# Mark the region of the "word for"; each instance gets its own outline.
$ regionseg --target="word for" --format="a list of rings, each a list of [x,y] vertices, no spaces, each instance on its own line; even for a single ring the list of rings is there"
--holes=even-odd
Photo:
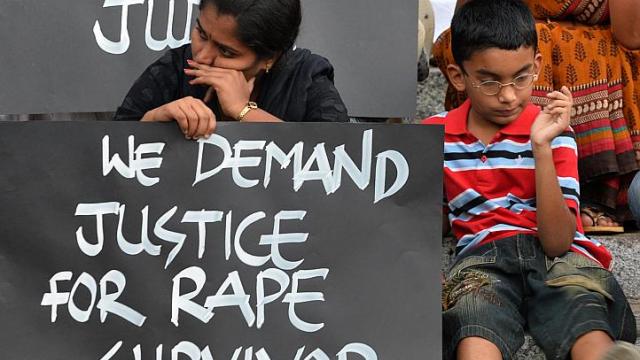
[[[306,242],[309,233],[280,233],[281,221],[305,219],[306,210],[279,211],[273,218],[272,233],[260,235],[259,245],[269,247],[269,254],[260,256],[251,254],[243,248],[241,241],[245,230],[251,225],[267,217],[265,212],[259,211],[250,214],[243,219],[237,226],[234,234],[232,223],[233,211],[224,212],[216,210],[200,210],[198,211],[185,211],[181,222],[197,224],[198,228],[198,259],[202,258],[206,250],[207,230],[206,224],[224,221],[225,260],[229,260],[233,249],[238,259],[246,265],[256,267],[262,266],[270,261],[279,268],[285,270],[291,270],[303,263],[304,259],[293,261],[284,258],[280,250],[280,245],[285,244]],[[105,215],[117,215],[118,219],[116,234],[116,241],[120,249],[127,255],[137,255],[143,252],[152,256],[160,256],[163,246],[153,243],[149,237],[149,207],[145,206],[141,211],[141,224],[138,242],[134,243],[126,239],[123,233],[123,227],[126,205],[115,202],[105,202],[101,203],[81,203],[76,206],[75,216],[95,216],[96,232],[96,240],[94,244],[87,240],[82,225],[76,231],[76,239],[79,249],[87,256],[97,256],[102,250],[105,242],[104,219]],[[178,207],[174,206],[158,218],[153,226],[153,233],[158,239],[175,245],[168,254],[165,264],[165,270],[180,252],[187,239],[186,234],[173,231],[165,228],[166,223],[176,214]]]
[[[151,33],[151,27],[153,20],[153,16],[154,0],[147,0],[147,14],[145,30],[145,41],[148,48],[157,51],[163,50],[167,47],[176,48],[190,42],[190,31],[193,13],[193,6],[199,4],[201,0],[185,0],[187,11],[184,31],[182,39],[175,39],[172,32],[175,8],[175,0],[169,0],[169,11],[167,21],[166,39],[162,40],[158,40],[154,39]],[[96,21],[93,28],[93,32],[98,46],[107,53],[116,54],[122,54],[126,52],[130,45],[130,38],[128,28],[128,17],[129,7],[133,5],[141,5],[145,3],[145,0],[105,0],[103,4],[103,8],[114,7],[121,7],[120,38],[117,42],[109,39],[104,36],[100,23]]]
[[[242,188],[252,188],[261,182],[257,179],[248,179],[240,173],[240,169],[260,166],[263,157],[251,156],[243,156],[242,151],[264,151],[265,166],[262,181],[265,190],[270,183],[273,161],[280,163],[280,169],[287,169],[293,160],[293,188],[296,192],[308,181],[321,181],[327,195],[335,192],[341,187],[343,171],[347,174],[360,189],[364,190],[369,186],[372,168],[372,144],[373,130],[365,130],[362,137],[362,153],[360,169],[346,151],[344,145],[335,147],[333,153],[334,157],[333,166],[330,164],[324,142],[314,145],[313,151],[303,164],[304,142],[297,142],[287,154],[275,142],[239,140],[232,146],[225,137],[215,134],[206,139],[200,139],[194,186],[226,169],[231,169],[231,175],[235,184]],[[138,182],[145,186],[155,185],[161,179],[147,176],[142,171],[161,167],[162,157],[142,157],[146,154],[154,153],[159,155],[163,148],[163,143],[146,143],[135,147],[135,139],[132,134],[128,139],[129,164],[124,164],[119,155],[115,153],[110,159],[109,137],[105,136],[102,141],[102,151],[103,176],[107,175],[114,169],[126,178],[137,178]],[[376,155],[374,194],[374,203],[395,194],[406,184],[409,174],[409,167],[407,161],[402,154],[394,150],[386,150]],[[203,171],[205,147],[213,146],[223,153],[222,160],[216,167]],[[396,170],[396,177],[392,185],[387,188],[387,167],[392,163]]]
[[[175,345],[171,350],[171,360],[185,359],[179,355],[185,355],[191,360],[212,360],[214,359],[211,351],[208,346],[201,350],[198,346],[188,341],[183,341]],[[356,359],[352,355],[357,355],[357,360],[377,360],[378,357],[375,351],[368,345],[361,343],[351,343],[344,346],[336,355],[337,360],[343,360]],[[231,360],[251,360],[255,358],[257,360],[272,360],[266,351],[263,347],[254,353],[253,347],[244,348],[238,346],[231,357]],[[322,350],[317,348],[303,358],[305,354],[305,346],[298,348],[293,360],[330,360],[329,356]],[[118,353],[124,341],[118,341],[100,360],[111,360],[114,355]],[[141,347],[138,343],[132,350],[134,360],[142,360],[142,352]],[[163,360],[163,344],[156,346],[155,356],[155,360]],[[244,356],[240,357],[244,350]],[[220,360],[220,357],[215,358]]]
[[[94,306],[100,310],[100,321],[104,323],[109,312],[120,317],[139,327],[144,324],[146,317],[129,307],[116,301],[123,292],[126,284],[126,277],[119,271],[115,270],[111,270],[102,277],[99,283],[100,291],[100,298],[96,306],[97,290],[97,284],[94,278],[90,275],[83,272],[75,281],[70,292],[60,292],[58,289],[58,282],[70,282],[74,274],[70,271],[65,271],[59,272],[52,276],[49,282],[50,292],[44,294],[41,302],[41,306],[51,306],[51,322],[57,321],[57,314],[58,306],[67,304],[68,311],[72,318],[79,322],[87,322],[94,308]],[[87,289],[90,295],[90,302],[86,309],[81,309],[76,305],[75,300],[78,288],[81,285]],[[108,293],[109,284],[113,284],[117,288],[116,292]]]

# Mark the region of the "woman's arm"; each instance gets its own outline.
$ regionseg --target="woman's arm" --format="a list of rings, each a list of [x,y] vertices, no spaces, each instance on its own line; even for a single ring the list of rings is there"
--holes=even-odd
[[[347,110],[339,94],[332,81],[325,75],[322,74],[315,77],[311,85],[307,91],[306,112],[304,121],[309,122],[349,122]]]
[[[152,110],[177,99],[178,77],[179,72],[176,63],[180,63],[178,49],[168,51],[160,58],[148,66],[140,76],[135,81],[127,93],[122,103],[118,108],[113,120],[121,120],[138,121],[142,119],[148,111]]]
[[[214,131],[216,124],[216,117],[210,108],[202,101],[191,96],[184,96],[178,91],[181,72],[182,56],[179,49],[169,51],[158,60],[149,66],[133,84],[115,115],[113,120],[126,120],[150,122],[176,121],[186,138],[192,138],[196,139],[210,135]]]
[[[640,49],[640,5],[637,0],[609,0],[609,8],[612,32],[616,40],[626,48],[630,50],[635,50]]]

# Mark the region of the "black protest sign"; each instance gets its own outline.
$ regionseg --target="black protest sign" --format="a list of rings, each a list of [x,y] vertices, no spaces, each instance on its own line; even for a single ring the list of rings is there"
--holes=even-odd
[[[0,347],[3,359],[204,359],[301,359],[419,359],[440,357],[440,270],[441,128],[430,126],[365,126],[349,124],[221,124],[213,137],[196,142],[183,139],[175,124],[94,122],[0,123]]]
[[[0,43],[4,47],[0,53],[0,114],[26,114],[115,111],[122,102],[128,90],[144,69],[170,48],[176,48],[191,41],[191,28],[198,15],[199,0],[58,0],[44,2],[40,0],[0,0]],[[411,117],[415,112],[416,72],[417,0],[351,0],[347,3],[342,0],[302,0],[303,18],[297,45],[311,50],[329,59],[335,68],[335,82],[351,116],[374,117]]]

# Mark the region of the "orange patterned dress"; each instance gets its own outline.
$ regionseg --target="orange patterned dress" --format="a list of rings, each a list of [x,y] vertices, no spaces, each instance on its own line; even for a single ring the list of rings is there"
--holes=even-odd
[[[608,0],[527,0],[527,4],[537,20],[538,42],[539,50],[543,57],[540,75],[534,86],[531,102],[538,105],[545,105],[547,101],[545,94],[564,85],[572,91],[574,99],[571,124],[576,133],[579,153],[579,166],[583,202],[613,209],[617,206],[626,204],[625,192],[621,190],[627,177],[638,169],[634,148],[640,151],[640,51],[630,51],[619,45],[613,37],[609,23]],[[444,73],[447,65],[453,62],[450,46],[450,32],[441,35],[434,46],[433,52],[438,65]],[[447,109],[458,106],[466,96],[462,93],[457,93],[450,85],[445,103]],[[553,21],[563,19],[563,23]]]

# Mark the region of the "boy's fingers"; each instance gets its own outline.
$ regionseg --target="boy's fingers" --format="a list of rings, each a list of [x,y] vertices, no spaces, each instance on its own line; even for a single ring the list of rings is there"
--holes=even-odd
[[[562,97],[566,97],[570,99],[572,99],[572,94],[570,90],[566,86],[562,86],[560,90],[555,90],[547,94],[547,97],[553,98]]]
[[[565,86],[564,85],[561,89],[561,93],[565,96],[566,96],[567,99],[572,102],[573,100],[571,91]]]
[[[547,104],[546,108],[552,109],[557,108],[570,109],[572,105],[572,102],[568,100],[563,100],[557,99],[559,100],[554,100]]]
[[[552,92],[547,94],[547,98],[552,99],[570,99],[570,97],[566,94],[558,91],[554,91]]]

